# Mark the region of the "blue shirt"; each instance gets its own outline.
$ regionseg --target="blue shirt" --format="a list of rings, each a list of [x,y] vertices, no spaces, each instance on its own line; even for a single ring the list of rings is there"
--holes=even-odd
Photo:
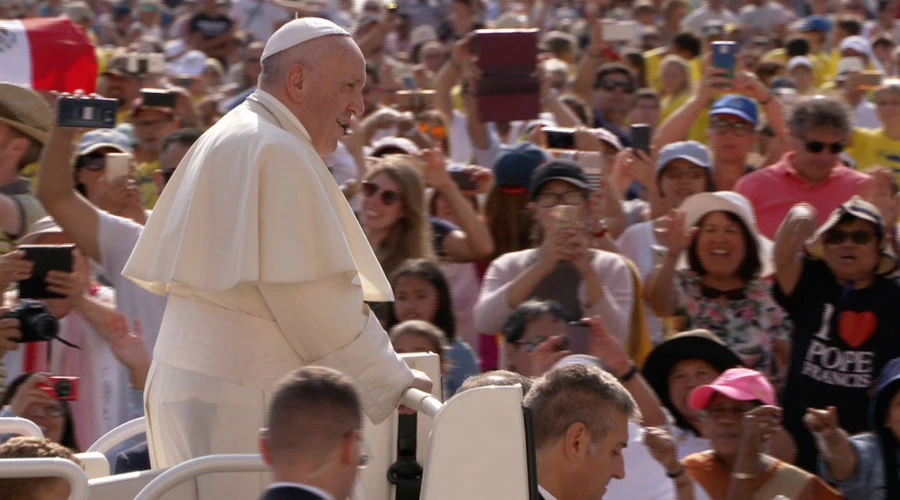
[[[856,468],[851,476],[843,481],[834,481],[823,458],[819,457],[818,471],[821,478],[833,485],[842,492],[847,500],[887,500],[886,483],[883,468],[883,460],[881,444],[877,436],[872,433],[864,433],[850,437],[850,443],[856,453],[858,459]]]

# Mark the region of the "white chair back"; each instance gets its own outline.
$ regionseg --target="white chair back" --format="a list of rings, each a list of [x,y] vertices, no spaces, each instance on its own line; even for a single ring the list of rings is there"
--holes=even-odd
[[[82,462],[82,467],[86,474],[89,480],[96,478],[105,477],[110,475],[110,465],[107,458],[103,453],[95,452],[85,452],[76,454],[74,455]]]
[[[203,474],[235,472],[259,472],[270,470],[258,454],[225,454],[201,457],[187,461],[168,469],[153,480],[138,493],[134,500],[159,500],[163,498],[167,500],[189,500],[188,497],[165,495],[175,488]]]
[[[69,500],[88,500],[88,478],[82,469],[75,463],[69,460],[61,458],[29,458],[27,459],[0,459],[0,478],[24,478],[47,477],[57,477],[65,479],[70,484],[70,491]]]
[[[102,436],[87,449],[88,452],[98,452],[106,454],[127,441],[146,432],[146,417],[140,417],[119,425]]]
[[[13,434],[31,437],[44,437],[43,434],[38,425],[27,419],[16,417],[5,417],[0,419],[0,434]]]

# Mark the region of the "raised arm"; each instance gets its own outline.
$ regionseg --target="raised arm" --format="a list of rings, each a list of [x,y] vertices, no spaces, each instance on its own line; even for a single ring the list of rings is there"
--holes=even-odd
[[[687,135],[694,123],[719,93],[728,92],[733,88],[733,80],[726,76],[726,70],[716,69],[707,63],[705,67],[704,77],[695,87],[693,96],[670,116],[662,124],[654,133],[653,146],[658,150],[670,143],[685,140]]]
[[[655,314],[660,317],[667,317],[673,314],[677,305],[677,292],[675,286],[675,268],[680,255],[690,244],[696,233],[696,228],[684,229],[686,213],[680,209],[676,209],[670,214],[665,236],[668,250],[665,256],[648,277],[645,297]]]
[[[788,213],[778,230],[775,237],[774,248],[775,275],[779,286],[786,296],[791,296],[801,276],[803,265],[802,255],[805,244],[815,231],[816,227],[816,213],[814,208],[806,203],[798,203]]]
[[[839,482],[848,480],[858,469],[859,459],[847,432],[839,426],[837,410],[833,405],[823,409],[809,408],[803,420],[807,427],[814,435],[817,447],[824,460],[832,479]]]

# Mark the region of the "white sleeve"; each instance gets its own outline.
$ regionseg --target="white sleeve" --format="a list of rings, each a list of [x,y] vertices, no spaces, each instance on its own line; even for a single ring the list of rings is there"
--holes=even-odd
[[[630,336],[630,318],[634,304],[634,284],[628,266],[616,254],[615,259],[605,258],[595,257],[593,266],[601,281],[604,292],[603,298],[584,310],[585,316],[598,316],[602,318],[607,329],[616,336],[621,343],[625,346]]]
[[[387,335],[374,315],[363,302],[362,288],[344,274],[340,274],[312,282],[288,284],[259,284],[258,287],[287,341],[306,363],[334,368],[353,378],[358,385],[365,413],[376,424],[387,418],[397,405],[402,394],[413,382],[412,372],[395,353]]]

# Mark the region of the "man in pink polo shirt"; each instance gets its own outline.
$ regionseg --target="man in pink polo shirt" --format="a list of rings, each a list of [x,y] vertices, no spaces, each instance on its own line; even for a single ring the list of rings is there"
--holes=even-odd
[[[841,204],[862,191],[863,185],[872,180],[869,176],[851,169],[843,164],[840,157],[852,128],[849,114],[840,102],[831,98],[818,96],[794,106],[788,120],[790,145],[791,150],[776,164],[749,174],[738,181],[734,189],[752,202],[760,231],[768,238],[773,238],[780,224],[793,205],[799,202],[807,202],[813,206],[818,214],[830,214]]]

